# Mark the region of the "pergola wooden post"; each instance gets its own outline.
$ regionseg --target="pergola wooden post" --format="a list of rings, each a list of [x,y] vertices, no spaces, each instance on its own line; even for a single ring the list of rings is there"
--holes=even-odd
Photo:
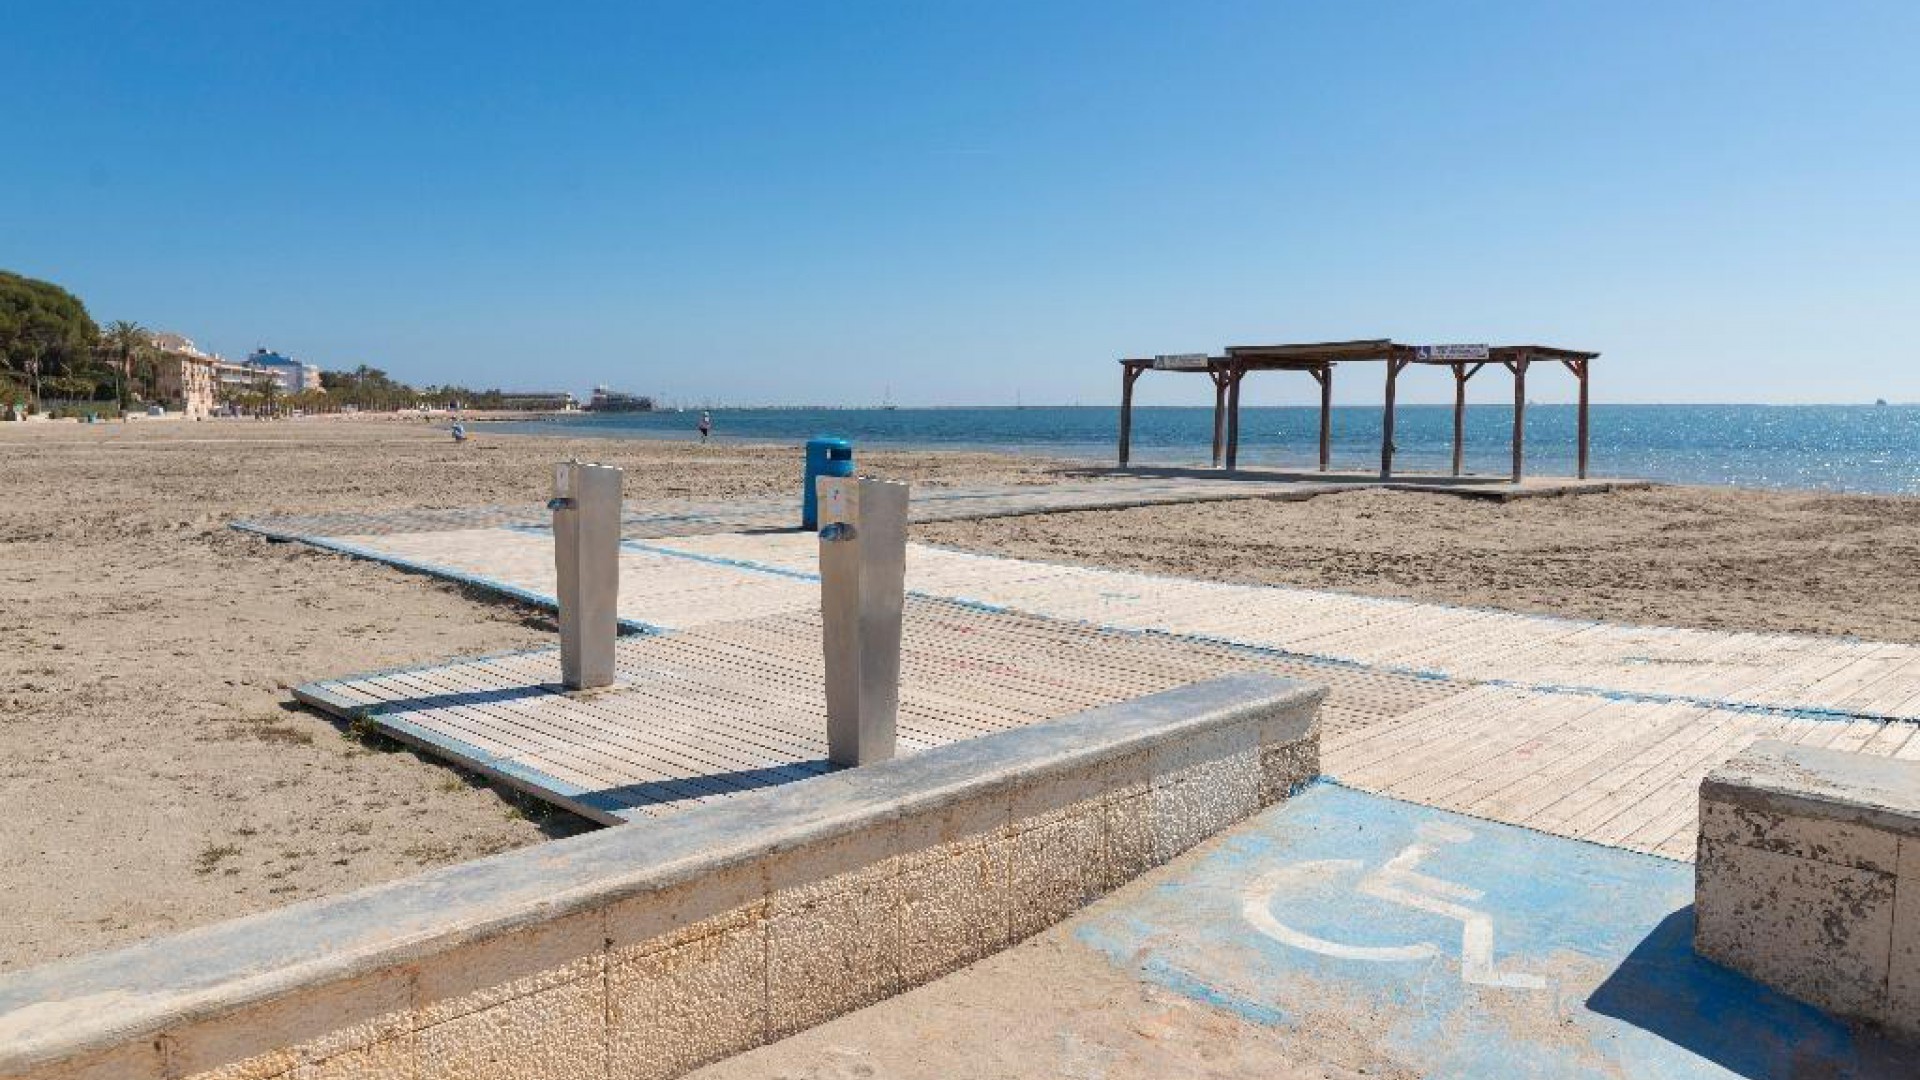
[[[1386,361],[1387,367],[1385,389],[1381,457],[1381,479],[1391,479],[1393,468],[1396,384],[1398,375],[1410,361],[1397,356],[1389,356]]]
[[[1331,364],[1323,364],[1309,371],[1320,386],[1320,417],[1318,447],[1318,463],[1320,472],[1328,472],[1330,465],[1330,424],[1332,368]]]
[[[1227,368],[1227,433],[1225,459],[1225,469],[1230,472],[1237,470],[1240,418],[1240,386],[1247,370],[1238,363],[1229,361]]]
[[[1524,478],[1524,456],[1525,388],[1526,374],[1530,361],[1529,355],[1524,351],[1503,363],[1514,375],[1514,394],[1511,481],[1518,485]]]
[[[1577,479],[1587,479],[1589,454],[1589,359],[1563,359],[1563,363],[1578,379],[1578,422]]]
[[[1215,389],[1212,437],[1212,467],[1217,468],[1221,467],[1225,431],[1229,377],[1226,369],[1209,365],[1208,374]]]
[[[1144,364],[1132,361],[1123,361],[1123,388],[1118,443],[1118,464],[1120,468],[1127,468],[1130,460],[1131,419],[1134,385],[1145,369]]]
[[[1467,382],[1484,367],[1484,362],[1473,364],[1470,369],[1465,362],[1454,362],[1450,364],[1455,380],[1455,393],[1453,423],[1452,476],[1461,476],[1463,472],[1464,442],[1464,417],[1466,402]]]

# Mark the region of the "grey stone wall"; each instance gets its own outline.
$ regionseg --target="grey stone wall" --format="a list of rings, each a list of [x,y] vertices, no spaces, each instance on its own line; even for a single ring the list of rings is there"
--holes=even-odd
[[[1294,790],[1318,773],[1318,690],[1263,676],[1235,676],[753,795],[656,822],[627,825],[0,979],[0,1076],[44,1080],[393,1080],[669,1077],[795,1032],[932,979],[1040,931],[1098,896]]]
[[[1709,776],[1702,786],[1696,896],[1696,951],[1802,1000],[1841,1015],[1875,1022],[1899,1033],[1920,1038],[1920,764],[1763,741]]]

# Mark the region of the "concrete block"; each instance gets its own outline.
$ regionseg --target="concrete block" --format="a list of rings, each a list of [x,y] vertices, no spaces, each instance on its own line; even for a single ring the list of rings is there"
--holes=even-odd
[[[418,1031],[419,1080],[568,1080],[604,1074],[607,1043],[606,986],[604,976],[597,974],[504,1002]]]
[[[1093,770],[1080,768],[1065,774],[1045,777],[1020,786],[1010,796],[1010,825],[1016,831],[1042,826],[1083,811],[1089,804],[1097,804],[1107,793],[1103,778]]]
[[[615,902],[606,909],[605,928],[609,964],[668,949],[767,917],[765,868],[756,862],[719,868],[665,888]]]
[[[1920,762],[1765,740],[1760,740],[1708,774],[1701,784],[1702,798],[1795,817],[1813,818],[1864,825],[1907,837],[1920,838]]]
[[[159,1080],[163,1075],[163,1057],[157,1039],[124,1045],[103,1053],[70,1060],[22,1075],[38,1080]],[[214,1074],[203,1074],[188,1080],[215,1080]],[[257,1080],[251,1076],[244,1076],[234,1080]]]
[[[609,1024],[608,1058],[610,1075],[627,1080],[673,1077],[767,1042],[767,925],[762,904],[753,906],[761,917],[727,923],[710,919],[706,925],[719,929],[669,949],[654,951],[610,963],[608,970]]]
[[[1009,825],[1011,812],[1011,794],[1002,793],[971,797],[941,809],[917,814],[899,823],[897,844],[900,854],[902,873],[911,870],[924,861],[950,859],[954,846],[980,842],[1005,833]]]
[[[1107,800],[1102,806],[1105,858],[1102,883],[1102,891],[1111,891],[1163,862],[1149,794],[1143,792],[1135,796]]]
[[[1887,1001],[1883,1022],[1893,1029],[1910,1038],[1920,1039],[1920,840],[1902,838],[1899,859],[1890,950]]]
[[[1843,867],[1718,841],[1702,843],[1697,856],[1696,951],[1813,1004],[1848,1016],[1878,1016],[1884,1004],[1894,908],[1894,874]]]
[[[904,831],[899,819],[879,823],[825,839],[800,843],[762,860],[769,914],[776,918],[846,890],[852,882],[892,876],[897,870],[896,856],[902,853]]]
[[[1157,778],[1147,797],[1154,830],[1156,862],[1165,862],[1234,823],[1249,817],[1260,808],[1263,777],[1257,745],[1231,755],[1191,766],[1163,782]]]
[[[406,968],[391,968],[358,978],[319,987],[169,1031],[170,1069],[175,1075],[190,1076],[227,1066],[241,1067],[247,1080],[291,1071],[295,1066],[315,1062],[401,1036],[414,1027],[412,972]]]
[[[1016,941],[1024,939],[1065,918],[1101,894],[1106,880],[1104,806],[1095,800],[1041,819],[1044,823],[1034,828],[1016,829],[1010,841],[1010,939]]]
[[[769,1039],[780,1038],[889,996],[899,988],[900,927],[898,917],[898,861],[888,857],[877,864],[846,872],[836,877],[773,892],[769,897],[768,958]]]
[[[913,859],[903,859],[897,886],[900,938],[899,973],[903,988],[922,984],[995,952],[1007,944],[1012,903],[1009,879],[1009,836],[1004,830],[917,854]]]
[[[1128,798],[1143,795],[1151,788],[1153,756],[1152,751],[1140,750],[1089,766],[1087,771],[1097,782],[1101,798]]]
[[[605,916],[596,911],[556,920],[431,957],[418,965],[416,977],[417,1027],[431,1026],[544,990],[602,974],[605,950]]]
[[[1856,823],[1788,815],[1735,804],[1702,799],[1699,836],[1704,840],[1723,842],[1829,864],[1890,873],[1895,871],[1900,838],[1889,832]]]
[[[421,1070],[415,1035],[408,1033],[295,1068],[288,1080],[416,1080]]]
[[[1261,766],[1259,801],[1261,806],[1270,806],[1284,800],[1320,774],[1319,743],[1317,736],[1290,742],[1263,745],[1260,758]]]
[[[1257,723],[1243,722],[1184,734],[1151,747],[1147,754],[1147,767],[1154,783],[1179,782],[1192,776],[1215,761],[1239,757],[1257,762],[1261,745],[1260,729]]]

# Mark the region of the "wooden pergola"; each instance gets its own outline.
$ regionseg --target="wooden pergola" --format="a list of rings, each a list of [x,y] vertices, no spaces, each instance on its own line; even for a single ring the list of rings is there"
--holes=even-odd
[[[1239,438],[1240,384],[1253,371],[1298,371],[1310,374],[1320,386],[1319,470],[1329,470],[1332,375],[1336,363],[1383,362],[1386,370],[1380,474],[1384,480],[1393,476],[1396,383],[1400,374],[1411,364],[1450,368],[1455,380],[1452,474],[1458,477],[1463,472],[1465,399],[1468,380],[1490,364],[1499,364],[1513,375],[1512,481],[1524,479],[1524,432],[1526,376],[1532,362],[1560,363],[1578,379],[1578,477],[1587,478],[1589,450],[1589,370],[1596,353],[1539,345],[1404,345],[1385,339],[1353,341],[1228,347],[1223,357],[1200,354],[1122,359],[1123,379],[1119,438],[1119,466],[1129,465],[1134,384],[1145,371],[1205,372],[1215,387],[1212,465],[1236,470]]]

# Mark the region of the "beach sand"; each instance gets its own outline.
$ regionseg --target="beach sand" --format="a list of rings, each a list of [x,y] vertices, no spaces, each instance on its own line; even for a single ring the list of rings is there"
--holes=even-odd
[[[1839,635],[1894,641],[1920,641],[1920,498],[1657,486],[1640,490],[1495,502],[1447,496],[1373,490],[1345,492],[1292,503],[1242,501],[936,524],[917,529],[916,539],[976,550],[1237,583],[1282,584],[1640,624]]]
[[[368,745],[291,703],[287,688],[305,680],[554,642],[548,615],[418,575],[231,532],[231,519],[272,513],[544,501],[552,462],[574,456],[626,466],[630,497],[794,493],[796,449],[498,435],[479,424],[466,446],[418,421],[320,419],[279,422],[0,425],[0,798],[0,969],[11,969],[371,883],[590,827],[502,794],[409,752]],[[1920,515],[1913,500],[1665,489],[1496,505],[1432,496],[1352,492],[1299,503],[1211,504],[924,526],[917,537],[972,548],[1237,581],[1268,581],[1668,624],[1817,631],[1920,640],[1920,614],[1910,600],[1920,576]],[[926,483],[1039,482],[1053,474],[1047,461],[973,454],[862,453],[866,471]]]

